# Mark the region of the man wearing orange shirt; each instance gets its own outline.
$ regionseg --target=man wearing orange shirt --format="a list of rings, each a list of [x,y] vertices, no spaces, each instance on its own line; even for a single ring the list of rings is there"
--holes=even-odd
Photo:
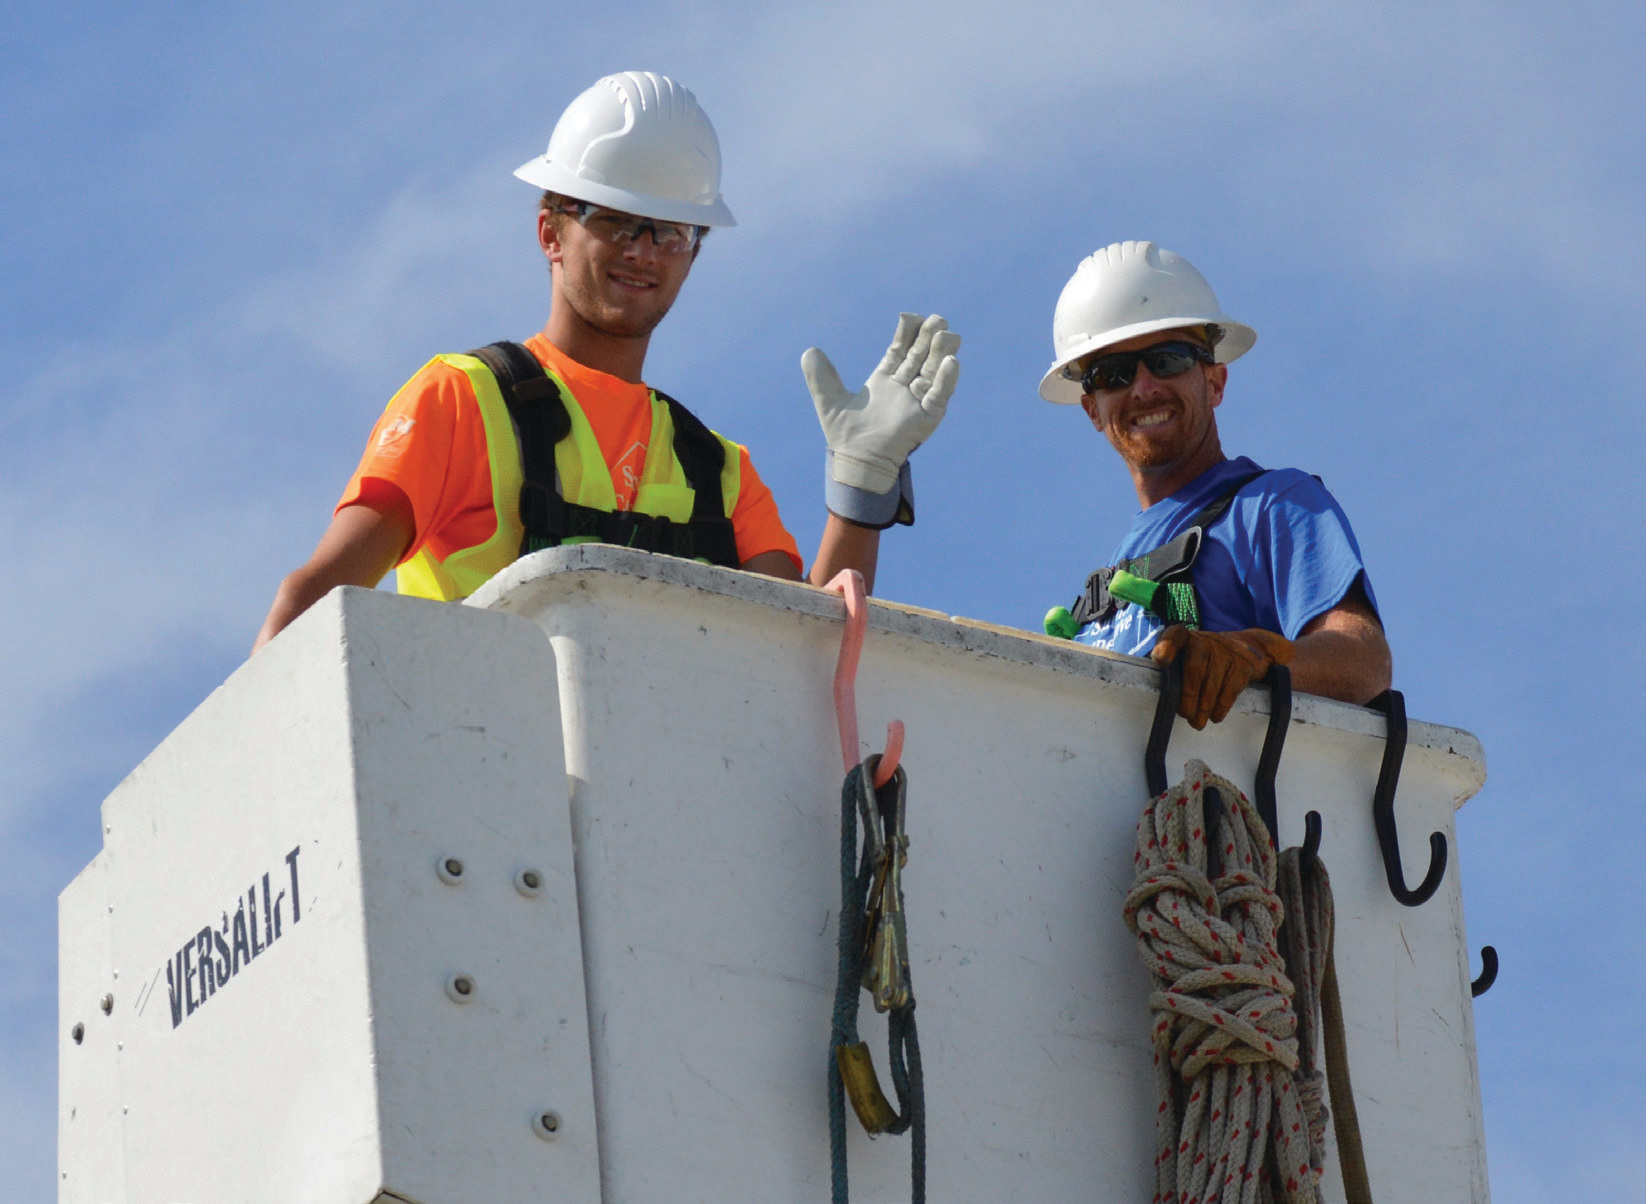
[[[282,582],[253,651],[338,584],[373,586],[397,566],[401,593],[458,599],[528,550],[594,539],[690,556],[790,580],[803,579],[799,553],[744,448],[705,429],[683,406],[641,383],[650,334],[669,311],[710,227],[736,224],[719,194],[720,154],[714,131],[689,91],[661,75],[627,72],[602,79],[575,100],[556,126],[547,151],[515,173],[544,191],[537,222],[539,243],[551,269],[551,312],[545,329],[530,340],[432,359],[391,401],[314,554]],[[858,568],[872,586],[881,529],[913,518],[908,456],[940,423],[958,375],[958,338],[940,317],[903,314],[888,354],[861,391],[850,393],[820,350],[810,349],[801,362],[829,447],[825,486],[830,515],[807,580],[820,585],[845,568]]]

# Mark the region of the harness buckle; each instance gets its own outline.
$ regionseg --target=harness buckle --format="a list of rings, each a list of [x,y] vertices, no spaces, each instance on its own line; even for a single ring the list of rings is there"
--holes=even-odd
[[[1072,617],[1077,629],[1090,622],[1107,623],[1118,610],[1118,604],[1109,591],[1109,583],[1115,571],[1114,567],[1105,567],[1095,571],[1088,576],[1083,592],[1076,600],[1073,610]]]

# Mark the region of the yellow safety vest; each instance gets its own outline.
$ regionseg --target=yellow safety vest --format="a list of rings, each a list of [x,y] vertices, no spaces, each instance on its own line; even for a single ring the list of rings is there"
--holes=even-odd
[[[494,375],[482,361],[465,353],[436,356],[436,360],[466,374],[483,419],[497,528],[484,543],[451,551],[444,559],[437,558],[427,544],[396,570],[399,593],[440,600],[461,600],[518,558],[524,534],[518,508],[523,478],[519,446],[510,414]],[[674,452],[674,426],[669,407],[651,392],[652,425],[641,476],[632,511],[684,523],[692,517],[695,495]],[[588,420],[563,380],[548,370],[564,399],[571,422],[571,434],[554,447],[562,498],[567,501],[607,512],[617,509],[610,471]],[[740,448],[715,432],[726,453],[720,481],[725,515],[731,516],[740,492]],[[566,544],[595,542],[592,536],[566,538]]]

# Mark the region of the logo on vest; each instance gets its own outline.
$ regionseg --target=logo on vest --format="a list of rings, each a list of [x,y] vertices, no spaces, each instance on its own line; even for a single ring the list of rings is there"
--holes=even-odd
[[[637,441],[618,459],[611,469],[617,510],[631,510],[638,491],[646,453],[646,443]]]
[[[415,419],[402,415],[380,431],[376,442],[379,450],[402,440],[409,434],[415,424]]]

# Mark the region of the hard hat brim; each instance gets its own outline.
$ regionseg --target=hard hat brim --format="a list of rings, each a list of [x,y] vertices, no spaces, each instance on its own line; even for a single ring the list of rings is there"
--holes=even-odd
[[[710,203],[698,203],[644,195],[588,180],[542,156],[536,156],[512,173],[518,178],[540,189],[638,216],[708,227],[732,227],[738,224],[722,199],[717,196]]]
[[[1218,363],[1231,362],[1247,352],[1255,343],[1257,335],[1253,328],[1225,318],[1216,318],[1172,316],[1138,323],[1105,332],[1077,345],[1049,367],[1040,384],[1039,393],[1042,398],[1055,404],[1074,405],[1081,401],[1083,392],[1079,382],[1067,379],[1062,373],[1067,366],[1101,349],[1144,335],[1161,331],[1213,324],[1223,328],[1225,335],[1213,351]]]

